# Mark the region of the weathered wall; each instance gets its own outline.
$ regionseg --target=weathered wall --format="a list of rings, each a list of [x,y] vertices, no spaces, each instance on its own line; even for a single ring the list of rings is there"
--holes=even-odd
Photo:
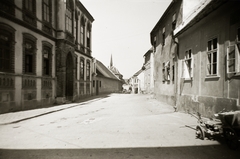
[[[179,110],[190,111],[194,112],[198,111],[205,116],[210,117],[215,113],[221,111],[222,109],[229,110],[236,110],[238,104],[240,89],[240,80],[239,76],[228,74],[226,70],[227,69],[226,62],[227,48],[231,42],[236,41],[237,30],[240,26],[240,18],[236,18],[234,22],[230,21],[235,16],[240,14],[239,3],[231,3],[233,2],[225,4],[210,14],[206,15],[204,19],[203,19],[187,30],[178,37],[179,43],[179,50],[178,75],[179,79],[178,86],[178,98],[177,105]],[[217,66],[217,76],[207,76],[207,45],[209,40],[215,37],[218,39]],[[180,77],[183,69],[181,60],[184,60],[184,54],[187,49],[192,49],[194,66],[193,67],[193,78],[189,80]]]
[[[173,15],[176,14],[176,24],[177,26],[180,20],[181,22],[182,15],[180,14],[180,10],[182,5],[182,1],[177,1],[173,3],[173,4],[167,11],[167,12],[161,19],[160,23],[158,23],[158,29],[155,34],[151,34],[156,36],[157,42],[156,40],[157,45],[156,50],[154,54],[154,95],[156,99],[166,102],[171,105],[175,105],[176,101],[175,77],[175,59],[176,55],[174,50],[175,46],[175,44],[173,36],[173,30],[172,26],[173,20]],[[168,80],[164,80],[163,76],[163,70],[164,68],[163,63],[167,64],[165,63],[169,62],[169,76]],[[165,28],[165,39],[163,39],[163,28]],[[163,46],[163,41],[165,41],[165,43]]]
[[[98,81],[99,90],[99,94],[112,93],[117,92],[119,92],[123,91],[118,87],[121,86],[122,88],[122,84],[121,81],[115,80],[109,78],[101,77],[97,76],[99,77],[96,77],[96,81]],[[100,84],[101,81],[101,86]],[[95,86],[96,88],[96,85]]]

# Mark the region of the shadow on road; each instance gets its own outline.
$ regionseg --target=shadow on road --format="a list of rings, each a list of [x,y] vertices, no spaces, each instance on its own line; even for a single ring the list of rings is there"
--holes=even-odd
[[[235,159],[240,158],[240,154],[238,150],[230,150],[229,148],[222,145],[209,145],[207,146],[195,146],[173,147],[164,147],[142,148],[109,148],[103,149],[105,148],[97,149],[0,149],[0,158],[5,159],[17,159],[15,158],[22,159],[69,159],[67,158],[76,159],[123,159],[127,158],[138,159],[142,159],[146,158],[153,159],[165,158],[170,159],[182,159],[180,158],[189,159],[206,159],[210,158],[225,159]]]

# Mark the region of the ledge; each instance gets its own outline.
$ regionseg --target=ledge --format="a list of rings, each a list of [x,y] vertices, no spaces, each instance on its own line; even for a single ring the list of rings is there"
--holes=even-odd
[[[205,79],[219,79],[221,77],[217,75],[215,76],[206,76]]]

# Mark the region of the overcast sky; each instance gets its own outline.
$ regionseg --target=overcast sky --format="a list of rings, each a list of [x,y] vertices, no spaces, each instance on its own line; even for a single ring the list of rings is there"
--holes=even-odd
[[[129,78],[135,73],[140,70],[143,64],[143,55],[149,50],[151,46],[150,39],[150,33],[172,0],[80,0],[82,3],[94,18],[95,20],[92,25],[92,56],[101,61],[107,68],[110,64],[111,53],[113,60],[113,64],[119,71],[123,76],[123,78]]]

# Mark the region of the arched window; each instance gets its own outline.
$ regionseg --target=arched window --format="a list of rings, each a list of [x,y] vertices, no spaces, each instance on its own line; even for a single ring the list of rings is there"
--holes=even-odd
[[[33,36],[29,34],[25,33],[23,33],[23,72],[27,74],[35,74],[36,72],[36,41],[37,39]]]
[[[3,72],[14,72],[14,61],[15,41],[14,42],[15,36],[15,30],[11,27],[5,24],[1,23],[0,24],[0,71]]]

